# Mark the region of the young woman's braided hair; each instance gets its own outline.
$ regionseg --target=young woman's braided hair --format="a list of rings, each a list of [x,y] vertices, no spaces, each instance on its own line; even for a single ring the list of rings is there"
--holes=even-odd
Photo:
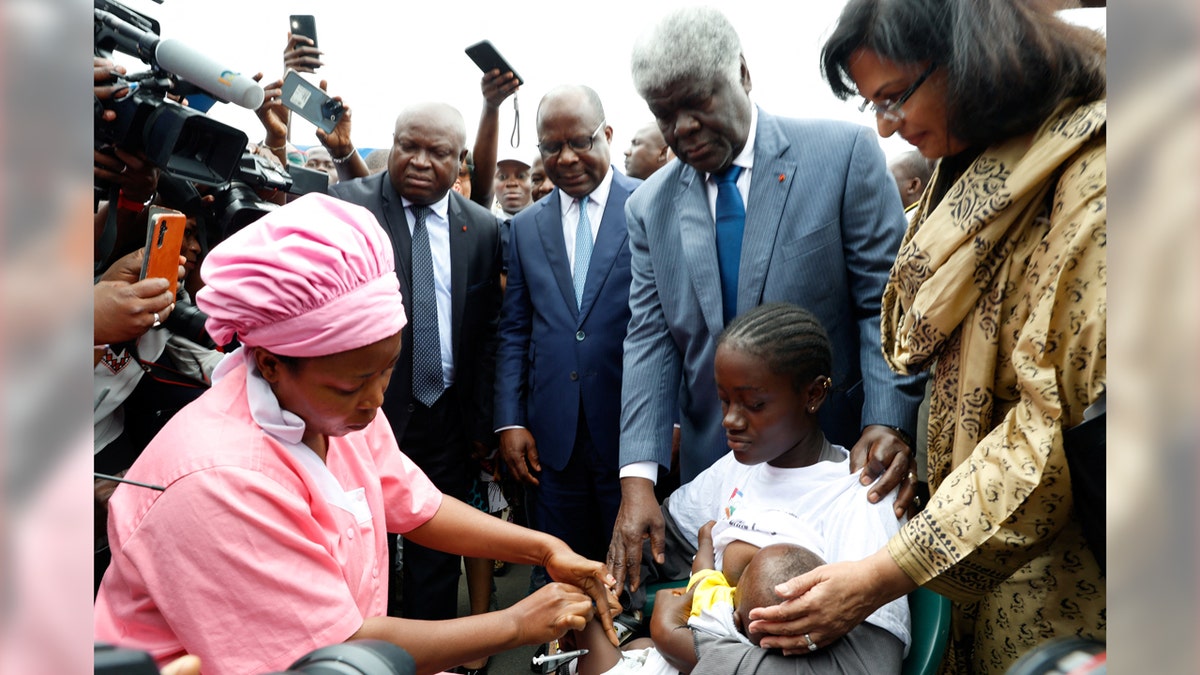
[[[768,303],[757,307],[736,317],[718,338],[717,346],[727,345],[732,348],[764,359],[770,369],[791,377],[795,391],[800,392],[819,375],[830,376],[832,369],[832,352],[829,339],[823,327],[812,313],[795,305],[787,303]]]

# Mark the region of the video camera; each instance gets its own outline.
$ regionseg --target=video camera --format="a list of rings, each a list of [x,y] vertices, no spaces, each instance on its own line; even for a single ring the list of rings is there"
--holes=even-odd
[[[405,650],[394,644],[380,640],[357,640],[317,649],[302,657],[290,666],[288,670],[268,675],[289,675],[295,673],[311,675],[415,675],[416,669],[413,659]],[[108,645],[96,644],[94,650],[94,675],[158,675],[159,671],[150,655],[144,651],[116,648]]]
[[[94,0],[94,54],[108,59],[115,50],[136,57],[151,66],[151,70],[117,78],[115,84],[128,87],[128,94],[103,101],[95,99],[95,148],[102,151],[111,146],[140,153],[161,170],[160,186],[171,179],[187,187],[175,187],[186,194],[166,200],[171,207],[184,209],[193,196],[199,197],[191,183],[209,187],[215,199],[213,210],[207,214],[203,245],[207,248],[276,207],[258,198],[257,191],[281,191],[297,195],[328,189],[326,174],[300,167],[282,168],[247,150],[248,139],[244,132],[210,118],[203,113],[166,98],[168,91],[183,95],[202,91],[222,101],[232,102],[253,110],[262,104],[264,92],[253,80],[232,71],[176,40],[160,38],[158,22],[113,0]],[[111,185],[97,184],[97,200],[104,198],[99,193],[111,190]],[[110,110],[116,113],[115,121],[103,121],[103,113]]]
[[[110,144],[143,154],[164,172],[215,187],[230,180],[247,143],[247,136],[239,130],[211,119],[202,113],[165,98],[177,78],[182,78],[221,99],[255,109],[262,104],[264,94],[254,81],[232,72],[177,41],[159,39],[157,22],[112,0],[95,0],[94,19],[94,54],[108,58],[116,50],[136,57],[151,65],[151,70],[117,79],[116,84],[128,86],[129,94],[104,101],[95,98],[95,141],[98,148]],[[117,119],[106,123],[101,116],[105,109],[115,111]]]

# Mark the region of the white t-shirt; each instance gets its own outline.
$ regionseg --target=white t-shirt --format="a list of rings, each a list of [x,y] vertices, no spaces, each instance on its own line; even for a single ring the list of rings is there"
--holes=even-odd
[[[738,463],[731,451],[690,482],[682,486],[669,497],[668,511],[694,546],[699,528],[708,521],[737,519],[740,510],[744,517],[779,510],[790,512],[816,530],[824,544],[824,558],[828,562],[861,560],[883,548],[904,522],[894,514],[895,490],[874,505],[866,499],[870,486],[859,485],[859,475],[848,473],[848,450],[834,445],[834,451],[843,461],[821,461],[809,467],[785,469],[763,464],[749,466]],[[896,635],[907,647],[910,643],[908,599],[902,597],[878,609],[866,621]],[[755,524],[740,522],[738,527],[755,528]]]

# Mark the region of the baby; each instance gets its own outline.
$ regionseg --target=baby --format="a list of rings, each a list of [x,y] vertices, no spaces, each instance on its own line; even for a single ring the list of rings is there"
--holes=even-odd
[[[700,544],[686,591],[678,589],[661,590],[655,597],[655,610],[651,620],[651,639],[631,641],[623,650],[612,647],[595,619],[585,629],[578,645],[590,651],[577,662],[577,675],[623,674],[628,673],[672,675],[691,671],[705,654],[697,655],[693,631],[731,637],[746,644],[757,645],[760,636],[746,633],[751,609],[780,602],[774,591],[777,585],[824,563],[816,533],[791,514],[775,510],[736,519],[724,519],[719,523],[711,521],[700,529],[698,537]]]

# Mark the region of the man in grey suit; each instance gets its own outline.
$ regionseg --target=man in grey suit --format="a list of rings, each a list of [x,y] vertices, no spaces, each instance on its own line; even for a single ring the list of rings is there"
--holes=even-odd
[[[734,315],[764,302],[788,301],[809,309],[823,322],[834,347],[833,388],[821,412],[822,427],[831,441],[852,448],[851,470],[870,463],[870,478],[884,474],[874,489],[873,501],[903,481],[899,510],[910,502],[915,480],[908,478],[911,440],[923,388],[921,377],[896,377],[884,362],[880,345],[880,299],[904,229],[904,215],[881,151],[869,129],[840,122],[781,119],[758,109],[749,98],[751,79],[736,32],[723,15],[710,8],[686,8],[670,14],[633,48],[633,81],[679,161],[656,172],[626,203],[632,257],[631,319],[625,343],[620,449],[622,501],[607,561],[619,583],[629,574],[630,587],[636,590],[644,538],[657,562],[664,558],[664,521],[652,491],[659,466],[669,466],[673,417],[678,413],[681,430],[680,475],[685,483],[728,451],[712,372],[716,338]]]

